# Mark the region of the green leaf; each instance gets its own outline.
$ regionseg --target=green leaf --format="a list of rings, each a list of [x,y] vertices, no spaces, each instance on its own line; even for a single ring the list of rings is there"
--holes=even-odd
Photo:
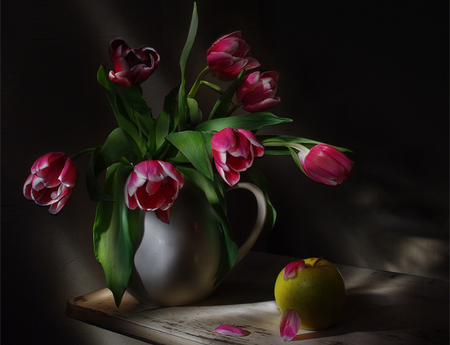
[[[100,84],[105,88],[106,92],[114,113],[119,126],[121,127],[131,135],[134,137],[138,135],[138,131],[135,125],[132,121],[130,117],[130,107],[124,98],[118,94],[114,83],[110,81],[108,76],[108,72],[103,64],[99,69],[97,73],[97,78]]]
[[[100,201],[111,202],[115,200],[109,195],[102,190],[97,181],[98,175],[95,169],[95,163],[97,159],[99,154],[100,154],[101,146],[96,148],[91,156],[88,167],[86,180],[88,193],[91,200],[94,201]]]
[[[218,284],[230,271],[234,266],[236,262],[238,249],[230,224],[226,215],[225,206],[224,208],[225,202],[223,195],[223,191],[219,190],[214,182],[208,179],[202,174],[195,169],[184,166],[177,166],[177,169],[185,175],[195,184],[202,189],[217,215],[221,224],[223,239],[224,239],[223,246],[221,253],[221,259],[216,278],[216,284]]]
[[[180,126],[181,130],[185,130],[187,122],[188,110],[186,90],[185,72],[188,58],[194,42],[196,35],[198,27],[198,21],[197,6],[194,2],[194,6],[190,26],[186,42],[184,47],[180,58],[181,80],[178,97],[179,106]]]
[[[132,109],[125,98],[124,98],[118,93],[114,83],[109,80],[108,72],[102,64],[97,73],[97,78],[99,82],[105,89],[114,113],[118,124],[129,136],[130,141],[134,141],[133,147],[134,155],[137,157],[142,157],[146,150],[147,144],[143,139],[142,134],[138,128],[136,122],[132,117],[133,113]]]
[[[192,128],[196,126],[201,122],[202,118],[202,113],[198,106],[198,104],[196,100],[190,97],[187,97],[187,103],[189,111],[190,119],[190,125]]]
[[[97,260],[101,263],[105,276],[107,287],[112,291],[116,305],[119,306],[123,295],[127,287],[131,273],[133,268],[134,250],[131,240],[130,231],[136,231],[136,229],[130,229],[131,226],[135,227],[139,225],[140,215],[140,210],[131,210],[126,207],[124,200],[124,184],[128,176],[132,172],[132,167],[116,163],[108,169],[104,187],[106,192],[111,194],[116,201],[114,203],[108,202],[99,202],[97,208],[93,231],[94,249]]]
[[[205,121],[197,126],[194,130],[205,131],[219,131],[227,127],[231,127],[237,129],[258,130],[264,127],[288,122],[292,122],[292,120],[287,118],[281,118],[269,112],[263,113],[257,113],[234,116]]]
[[[156,148],[160,147],[164,142],[165,141],[165,137],[169,134],[171,121],[171,117],[169,113],[162,111],[164,112],[161,112],[156,121],[155,130],[155,136]]]
[[[197,169],[205,176],[210,179],[213,179],[212,158],[212,152],[210,142],[213,134],[209,133],[196,131],[185,131],[181,132],[175,132],[166,137],[192,164]]]
[[[210,88],[215,91],[221,95],[224,93],[224,90],[217,85],[209,82],[207,81],[202,80],[201,83],[202,84]]]
[[[243,80],[245,75],[245,67],[237,78],[223,93],[215,104],[213,108],[210,113],[209,120],[221,118],[227,116],[232,100],[237,88],[239,87]]]
[[[133,85],[130,87],[120,87],[121,91],[131,108],[140,112],[146,112],[150,111],[151,113],[151,109],[148,106],[142,95],[142,87],[139,85]]]
[[[94,201],[113,201],[113,199],[101,189],[97,182],[100,173],[116,162],[124,156],[132,151],[132,148],[130,144],[129,138],[126,134],[123,129],[119,127],[112,131],[107,138],[103,146],[97,148],[92,155],[89,164],[87,174],[87,187],[90,198]]]
[[[174,88],[166,95],[164,102],[163,110],[159,116],[157,117],[164,116],[168,116],[170,119],[171,125],[169,131],[169,133],[173,132],[177,127],[178,125],[179,117],[179,113],[177,105],[177,98],[179,91],[179,86],[178,86]]]

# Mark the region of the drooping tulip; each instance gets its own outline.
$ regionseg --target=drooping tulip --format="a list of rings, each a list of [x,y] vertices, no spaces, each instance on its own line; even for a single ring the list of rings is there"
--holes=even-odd
[[[109,72],[109,79],[120,86],[129,87],[135,84],[140,84],[146,80],[156,69],[160,61],[160,57],[156,50],[150,47],[136,48],[130,48],[124,40],[120,38],[116,38],[109,43],[109,51],[114,70]]]
[[[144,211],[154,211],[157,217],[162,221],[168,224],[170,223],[170,216],[171,208],[178,196],[179,191],[183,186],[183,179],[180,173],[169,163],[158,160],[148,160],[139,163],[135,166],[133,172],[128,176],[124,189],[126,206],[134,211],[137,207]]]
[[[298,153],[299,160],[302,167],[305,172],[311,179],[324,184],[333,186],[341,183],[345,180],[349,178],[349,174],[353,167],[353,162],[341,151],[331,146],[324,144],[320,144],[311,148],[308,152],[300,151]]]
[[[230,127],[227,127],[218,132],[213,135],[211,142],[212,151],[215,164],[217,170],[225,182],[231,186],[235,185],[240,179],[240,172],[244,172],[253,164],[254,158],[263,156],[264,152],[264,147],[262,143],[258,141],[253,133],[247,130],[241,129],[234,129]]]
[[[236,91],[237,101],[242,103],[242,108],[251,113],[264,111],[274,106],[280,102],[280,98],[275,96],[277,89],[277,82],[279,77],[279,73],[273,71],[260,73],[258,70],[246,76],[241,84]]]
[[[242,36],[241,31],[236,31],[220,37],[211,45],[206,54],[208,66],[212,74],[223,80],[231,80],[237,78],[245,66],[246,70],[257,68],[260,64],[256,59],[246,56],[251,47],[240,37]]]
[[[73,160],[63,152],[50,152],[39,158],[35,161],[31,168],[31,172],[24,184],[23,189],[23,194],[27,199],[35,201],[36,204],[42,206],[49,206],[49,212],[55,215],[60,212],[65,205],[72,194],[75,185],[78,179],[78,170]]]

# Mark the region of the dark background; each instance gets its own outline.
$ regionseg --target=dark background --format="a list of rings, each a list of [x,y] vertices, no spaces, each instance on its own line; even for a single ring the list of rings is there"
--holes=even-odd
[[[419,275],[448,279],[448,171],[449,165],[448,118],[448,1],[213,1],[202,0],[198,2],[200,23],[198,36],[188,66],[189,84],[206,64],[205,51],[217,37],[235,30],[242,30],[244,38],[251,47],[250,55],[259,59],[262,69],[280,71],[279,92],[282,102],[271,110],[278,115],[294,119],[294,123],[268,128],[262,132],[301,136],[352,149],[355,163],[352,179],[336,187],[324,186],[306,178],[288,157],[265,157],[254,163],[269,178],[271,198],[280,216],[272,232],[262,236],[256,245],[257,250],[300,257],[321,255],[334,262]],[[68,2],[44,0],[37,2],[18,0],[2,2],[2,339],[5,344],[40,344],[57,342],[67,344],[133,344],[138,342],[65,317],[65,304],[68,299],[105,287],[101,266],[95,260],[92,245],[92,226],[96,205],[88,199],[84,179],[88,158],[77,160],[81,176],[73,197],[57,217],[23,198],[21,188],[35,159],[50,151],[64,151],[70,154],[101,144],[116,124],[104,92],[96,81],[96,72],[102,61],[111,67],[107,47],[111,39],[121,35],[131,46],[151,45],[161,54],[162,61],[158,69],[144,86],[146,97],[155,114],[161,110],[164,95],[179,82],[178,60],[187,34],[192,8],[191,1],[99,1],[75,0]],[[201,89],[199,96],[206,113],[211,104],[212,91]]]

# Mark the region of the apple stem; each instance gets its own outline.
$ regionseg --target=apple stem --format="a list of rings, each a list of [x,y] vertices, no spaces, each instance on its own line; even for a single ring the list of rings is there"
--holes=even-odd
[[[316,267],[315,266],[319,261],[323,259],[322,255],[321,257],[317,258],[317,260],[316,260],[312,263],[312,267]]]

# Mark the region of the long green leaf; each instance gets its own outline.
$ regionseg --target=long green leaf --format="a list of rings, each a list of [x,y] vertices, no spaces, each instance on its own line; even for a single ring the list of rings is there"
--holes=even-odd
[[[181,82],[179,90],[179,95],[178,99],[179,103],[180,129],[184,130],[186,129],[188,113],[187,97],[186,92],[186,87],[185,72],[188,58],[194,42],[196,35],[198,27],[198,21],[197,6],[194,2],[194,6],[190,26],[186,42],[181,55],[180,60],[181,78]]]
[[[225,117],[228,113],[232,99],[237,89],[242,82],[245,75],[245,67],[237,78],[222,94],[215,104],[209,116],[209,120],[211,120]]]
[[[128,137],[122,128],[119,127],[112,131],[107,138],[103,146],[97,148],[92,156],[88,167],[87,176],[87,187],[90,198],[94,201],[113,201],[113,198],[104,192],[100,187],[97,182],[98,177],[100,173],[127,154],[131,152],[132,148]]]
[[[257,113],[234,116],[205,121],[197,126],[194,130],[205,131],[219,131],[224,128],[228,127],[251,130],[258,130],[264,127],[283,123],[292,122],[292,120],[287,118],[281,118],[269,112],[263,113]]]
[[[97,79],[100,84],[105,88],[106,92],[114,113],[119,126],[129,133],[133,137],[138,137],[138,132],[137,128],[130,118],[130,107],[124,98],[118,94],[116,89],[114,83],[109,80],[108,73],[107,69],[102,65],[99,69],[97,73]]]
[[[213,179],[212,158],[212,153],[210,143],[213,134],[209,133],[196,131],[184,131],[182,132],[176,132],[167,136],[167,140],[173,144],[192,164],[197,169],[205,176],[209,179]]]
[[[187,98],[187,103],[189,111],[190,121],[190,125],[192,128],[196,126],[201,122],[202,118],[202,113],[199,107],[197,102],[194,98],[188,97]]]
[[[104,187],[105,191],[113,196],[116,201],[114,203],[108,202],[99,202],[97,208],[93,231],[94,250],[97,260],[101,263],[105,276],[107,287],[112,291],[116,305],[119,306],[123,295],[127,287],[133,267],[134,251],[130,235],[130,231],[135,231],[129,227],[139,225],[140,213],[139,209],[132,211],[125,206],[123,187],[128,175],[132,172],[132,167],[117,163],[109,168],[107,174]]]
[[[137,121],[133,113],[133,110],[127,100],[118,93],[114,83],[109,80],[108,72],[102,64],[97,73],[97,78],[99,82],[105,89],[117,121],[118,125],[128,134],[130,141],[134,141],[133,148],[134,154],[139,160],[145,153],[147,146],[147,142],[144,140],[143,135],[137,125]]]

